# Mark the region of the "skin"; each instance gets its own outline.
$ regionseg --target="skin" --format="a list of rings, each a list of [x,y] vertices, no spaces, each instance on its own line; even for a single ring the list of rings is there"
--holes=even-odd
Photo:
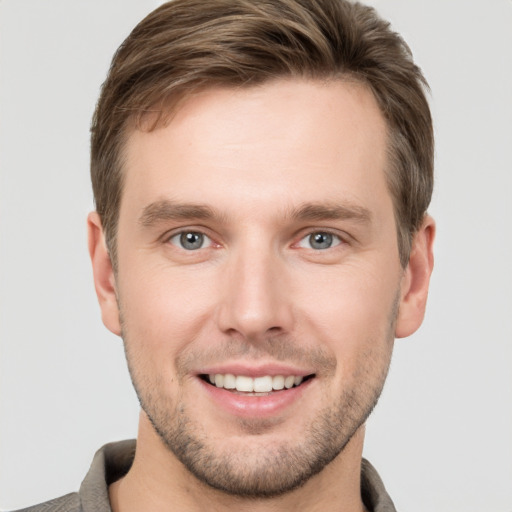
[[[423,318],[432,266],[433,220],[428,216],[415,236],[409,264],[405,269],[400,266],[392,200],[386,184],[386,124],[371,93],[362,85],[344,81],[280,80],[249,89],[211,89],[188,98],[168,125],[149,132],[134,130],[129,134],[126,147],[125,181],[118,225],[118,272],[114,275],[97,213],[89,214],[89,244],[97,292],[105,325],[124,339],[131,375],[142,405],[136,457],[128,475],[109,487],[113,510],[245,510],[362,511],[359,477],[365,422],[384,384],[395,337],[408,336],[418,328]],[[247,409],[233,410],[228,400],[215,398],[199,375],[237,366],[242,374],[278,368],[313,376],[282,406],[249,410],[258,397],[243,397]],[[179,245],[182,232],[204,233],[206,243],[195,251]],[[311,245],[312,233],[331,233],[333,245],[323,248]],[[314,470],[306,466],[314,458],[318,463]],[[204,457],[214,464],[209,474]],[[193,443],[204,446],[191,454]]]

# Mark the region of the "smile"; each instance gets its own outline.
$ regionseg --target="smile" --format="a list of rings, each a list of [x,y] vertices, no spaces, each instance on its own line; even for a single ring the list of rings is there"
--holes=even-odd
[[[290,407],[300,407],[300,402],[304,396],[311,396],[311,389],[315,389],[316,374],[283,368],[278,369],[275,365],[270,365],[265,370],[261,367],[248,369],[240,368],[220,369],[201,372],[197,376],[202,388],[213,402],[231,416],[241,417],[258,420],[269,418],[279,418]]]
[[[289,375],[261,376],[253,378],[248,376],[240,375],[233,375],[234,374],[209,374],[207,377],[209,382],[218,388],[247,393],[269,393],[273,391],[279,391],[285,389],[290,389],[294,387],[300,386],[303,381],[313,376],[312,375],[304,377],[302,376]]]

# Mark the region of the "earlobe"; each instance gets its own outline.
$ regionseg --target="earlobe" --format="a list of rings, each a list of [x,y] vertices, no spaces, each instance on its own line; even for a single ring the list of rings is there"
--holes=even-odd
[[[91,212],[88,216],[87,222],[88,234],[88,247],[92,265],[95,288],[102,314],[102,319],[105,326],[112,332],[117,335],[121,335],[121,330],[116,292],[115,277],[109,253],[106,246],[105,239],[100,217],[97,212]]]
[[[426,307],[430,278],[433,268],[434,259],[433,254],[433,245],[435,234],[435,221],[427,214],[420,228],[415,235],[413,240],[409,262],[404,272],[401,285],[401,299],[397,318],[395,335],[397,338],[406,337],[414,333],[420,326],[423,320]]]

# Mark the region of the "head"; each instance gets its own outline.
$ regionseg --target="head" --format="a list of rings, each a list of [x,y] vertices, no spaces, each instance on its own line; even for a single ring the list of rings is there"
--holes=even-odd
[[[171,118],[173,113],[186,98],[202,90],[217,87],[249,87],[280,78],[342,79],[360,82],[371,90],[386,121],[388,134],[387,182],[394,204],[400,260],[404,268],[408,260],[412,238],[421,224],[431,198],[433,183],[434,140],[430,112],[424,92],[426,83],[405,42],[372,8],[344,0],[305,1],[301,0],[279,0],[272,2],[245,0],[218,0],[206,2],[199,0],[175,0],[156,9],[136,27],[115,54],[93,118],[91,146],[91,174],[96,208],[101,218],[114,269],[117,263],[116,233],[123,187],[123,149],[129,132],[136,127],[150,130]]]
[[[369,8],[343,1],[176,0],[157,9],[137,26],[116,54],[95,113],[92,140],[92,173],[97,212],[90,217],[90,249],[104,324],[124,340],[129,368],[142,408],[143,440],[155,435],[167,448],[171,460],[211,487],[246,498],[276,496],[307,485],[313,476],[339,467],[342,454],[357,453],[361,429],[380,395],[388,368],[395,336],[407,336],[419,327],[423,316],[432,262],[433,223],[425,213],[432,187],[432,128],[421,75],[403,41]]]

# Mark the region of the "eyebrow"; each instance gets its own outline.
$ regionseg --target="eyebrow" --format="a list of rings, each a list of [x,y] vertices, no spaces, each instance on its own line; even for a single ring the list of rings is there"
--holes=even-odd
[[[343,220],[351,220],[363,224],[369,224],[372,220],[372,215],[369,209],[359,205],[348,202],[344,204],[306,203],[299,207],[292,210],[291,214],[291,218],[301,221]]]
[[[207,205],[192,203],[180,203],[164,199],[147,205],[139,218],[139,223],[144,227],[150,227],[160,222],[182,220],[225,220],[225,216],[220,215]],[[349,203],[342,204],[333,203],[305,203],[295,208],[292,208],[286,216],[300,222],[312,221],[333,220],[350,220],[364,224],[370,224],[372,217],[370,210],[357,204]]]
[[[192,219],[201,220],[206,220],[218,217],[210,207],[201,204],[185,203],[178,203],[165,199],[151,203],[144,208],[138,222],[144,227],[149,227],[160,222],[175,220],[188,220]]]

